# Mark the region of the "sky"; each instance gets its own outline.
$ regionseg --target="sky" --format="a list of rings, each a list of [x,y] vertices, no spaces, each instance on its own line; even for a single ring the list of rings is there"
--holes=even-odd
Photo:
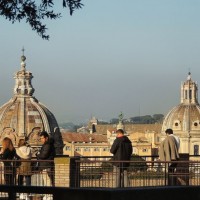
[[[20,68],[20,58],[22,54],[22,47],[25,47],[26,69],[32,72],[34,77],[31,83],[35,89],[34,96],[54,114],[59,124],[65,122],[82,123],[86,122],[93,116],[100,120],[109,120],[117,117],[122,112],[125,118],[147,115],[160,114],[166,115],[172,108],[180,103],[180,91],[181,83],[186,80],[189,70],[192,75],[192,80],[200,82],[200,0],[127,0],[123,1],[117,0],[83,0],[84,7],[74,12],[73,16],[70,16],[68,10],[61,8],[61,1],[55,3],[56,9],[62,12],[62,18],[55,21],[45,21],[50,37],[49,41],[44,40],[24,22],[13,24],[0,16],[0,45],[0,105],[6,103],[13,95],[14,81],[13,76]]]

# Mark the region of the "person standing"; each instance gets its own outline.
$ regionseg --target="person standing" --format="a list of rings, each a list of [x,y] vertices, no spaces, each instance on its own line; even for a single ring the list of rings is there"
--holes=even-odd
[[[31,184],[31,161],[27,161],[32,159],[32,150],[30,146],[27,146],[25,139],[20,139],[18,144],[18,148],[16,150],[16,154],[18,158],[19,161],[20,159],[20,164],[18,168],[17,167],[18,181],[18,185],[24,185],[24,177],[25,179],[25,184],[26,186],[30,186]],[[28,200],[31,198],[27,195],[29,194],[25,194],[21,193],[19,199],[24,199]]]
[[[113,161],[121,161],[119,162],[113,162],[114,174],[116,178],[115,185],[115,187],[127,187],[129,186],[128,182],[128,178],[127,169],[129,167],[130,163],[128,162],[120,162],[123,161],[130,161],[133,149],[132,148],[132,144],[128,137],[126,136],[124,136],[124,131],[121,129],[119,129],[116,131],[117,135],[116,139],[115,139],[113,144],[111,147],[110,151],[113,155]]]
[[[39,162],[39,170],[41,170],[43,179],[44,186],[54,186],[54,164],[53,162],[55,155],[55,150],[53,142],[53,138],[52,141],[49,137],[49,135],[46,131],[42,131],[40,134],[40,139],[43,145],[42,146],[38,154],[37,155],[37,159],[43,161]],[[52,161],[50,161],[51,159]]]
[[[26,186],[30,186],[31,184],[31,162],[26,161],[29,160],[31,160],[32,156],[32,151],[30,146],[27,146],[25,139],[20,139],[18,144],[18,148],[16,149],[16,153],[20,160],[20,165],[17,171],[18,173],[18,185],[23,185],[23,181],[25,177],[25,184]]]
[[[166,132],[166,138],[161,142],[159,150],[159,156],[161,161],[164,161],[169,162],[168,165],[168,185],[172,185],[176,184],[176,181],[174,179],[174,173],[178,163],[174,162],[179,160],[179,152],[178,152],[180,145],[180,140],[176,135],[176,138],[173,134],[173,130],[171,129],[166,129],[165,134]]]
[[[13,160],[16,154],[16,151],[14,147],[11,139],[7,137],[5,137],[2,142],[2,148],[1,157],[3,161],[4,165],[4,178],[5,184],[10,185],[14,184],[15,176],[15,169],[13,167],[13,162],[11,161],[6,161],[9,160]]]

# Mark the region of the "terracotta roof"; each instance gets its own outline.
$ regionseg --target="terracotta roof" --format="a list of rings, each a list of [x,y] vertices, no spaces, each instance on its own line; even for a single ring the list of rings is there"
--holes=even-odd
[[[152,131],[156,133],[161,133],[162,124],[124,124],[124,127],[127,133],[133,133],[138,132],[145,133],[147,131],[152,132]],[[104,125],[100,124],[95,126],[97,132],[96,133],[105,135],[107,134],[107,130],[110,130],[108,131],[112,132],[112,130],[116,130],[116,125],[110,124],[108,124]]]
[[[74,132],[64,132],[66,133],[62,133],[62,137],[65,142],[79,142],[83,143],[81,142],[90,143],[88,142],[97,143],[107,143],[107,137],[105,135],[97,134],[78,133]]]

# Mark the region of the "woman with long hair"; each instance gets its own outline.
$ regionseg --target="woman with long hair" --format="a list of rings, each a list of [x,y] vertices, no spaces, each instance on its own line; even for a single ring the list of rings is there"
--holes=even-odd
[[[32,156],[32,151],[31,147],[27,145],[25,139],[20,139],[18,145],[18,149],[16,149],[16,153],[19,158],[20,158],[21,164],[18,169],[17,171],[18,173],[18,185],[23,185],[23,180],[25,177],[25,185],[31,185],[31,162],[26,161],[29,160],[30,160]]]
[[[20,165],[18,169],[17,167],[18,181],[18,185],[23,185],[30,186],[31,184],[31,160],[30,162],[32,155],[32,150],[30,146],[26,143],[25,139],[20,139],[18,144],[18,148],[16,149],[16,153],[20,160]],[[24,199],[28,200],[30,199],[29,194],[25,194],[21,193],[19,197],[19,199]],[[24,180],[25,178],[25,182]]]
[[[15,157],[16,153],[16,151],[14,147],[11,139],[7,137],[5,137],[2,142],[2,155],[1,157],[4,163],[4,178],[5,184],[10,185],[14,184],[14,178],[15,176],[14,171],[15,169],[13,167],[12,162],[11,160]]]

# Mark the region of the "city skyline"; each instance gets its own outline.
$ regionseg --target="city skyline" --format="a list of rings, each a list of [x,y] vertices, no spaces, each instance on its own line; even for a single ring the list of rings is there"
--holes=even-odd
[[[14,81],[13,76],[20,68],[21,48],[25,47],[26,69],[33,73],[32,85],[35,89],[34,96],[54,114],[58,123],[67,122],[85,122],[93,116],[99,119],[106,120],[117,117],[122,112],[126,118],[145,115],[162,114],[166,115],[168,111],[180,103],[180,85],[186,80],[189,70],[193,81],[200,82],[200,61],[199,57],[200,47],[199,33],[200,2],[196,0],[169,0],[145,0],[141,1],[131,0],[125,2],[108,1],[104,0],[100,2],[90,2],[84,1],[84,7],[70,16],[65,9],[62,19],[55,21],[47,21],[51,41],[42,40],[25,22],[13,24],[0,17],[2,27],[0,41],[2,45],[0,52],[1,57],[0,62],[0,91],[1,95],[0,106],[7,102],[13,95]]]

